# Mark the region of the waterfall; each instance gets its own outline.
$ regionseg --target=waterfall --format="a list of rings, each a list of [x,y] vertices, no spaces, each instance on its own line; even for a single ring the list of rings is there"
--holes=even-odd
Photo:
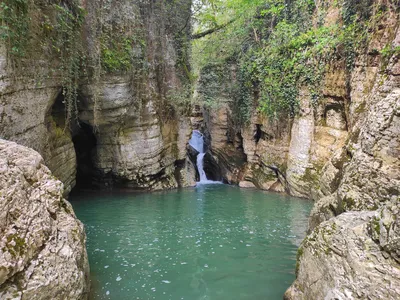
[[[198,184],[220,184],[223,182],[217,181],[208,180],[206,174],[204,170],[204,157],[206,153],[205,154],[204,147],[204,142],[203,135],[200,131],[196,130],[193,130],[191,139],[189,141],[189,145],[193,147],[198,153],[196,161],[198,171],[200,178],[200,182],[199,180]]]
[[[189,143],[193,148],[199,152],[197,156],[197,167],[200,177],[200,183],[204,183],[208,181],[206,174],[203,167],[203,160],[205,155],[204,148],[204,141],[203,136],[201,132],[197,130],[194,130],[191,138],[189,141]]]
[[[196,150],[200,153],[204,153],[204,141],[203,136],[201,132],[197,130],[193,130],[191,139],[189,140],[189,144]]]
[[[208,181],[206,174],[203,168],[203,161],[205,154],[206,153],[199,153],[197,157],[197,166],[200,177],[200,182],[204,182]]]

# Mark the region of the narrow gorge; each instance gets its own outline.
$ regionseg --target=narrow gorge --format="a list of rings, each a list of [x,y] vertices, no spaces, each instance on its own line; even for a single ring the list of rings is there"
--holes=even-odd
[[[3,0],[0,4],[0,269],[0,299],[123,299],[129,295],[143,298],[170,299],[184,295],[190,299],[259,299],[399,299],[400,292],[400,2],[396,0],[253,0],[172,1],[160,0]],[[94,265],[92,259],[104,259],[101,250],[110,252],[124,268],[147,264],[141,274],[156,276],[173,255],[183,255],[173,263],[194,268],[175,275],[183,286],[175,286],[176,294],[162,294],[163,289],[143,279],[132,278],[130,289],[106,286],[105,267]],[[109,249],[95,236],[107,237],[121,234],[131,247],[136,239],[149,251],[146,255],[136,249],[130,261],[122,256],[125,248]],[[279,261],[274,251],[286,253],[281,277],[271,278],[266,252]],[[242,259],[245,269],[235,268],[217,274],[212,264],[233,262],[227,258]],[[111,265],[118,284],[129,279]],[[259,277],[248,275],[254,286],[248,286],[243,274],[259,272]],[[215,283],[232,276],[225,290]],[[274,280],[279,280],[280,290],[267,290]],[[159,283],[172,286],[175,282],[160,276]],[[204,243],[208,245],[206,254],[194,251]],[[101,218],[117,227],[112,230],[97,220]],[[153,248],[165,237],[165,250]],[[130,237],[121,226],[132,226],[134,232]],[[106,214],[105,208],[116,213],[116,221]],[[270,280],[264,294],[262,279]],[[187,261],[194,257],[196,268]],[[163,256],[158,266],[154,259]],[[143,284],[147,292],[137,290]],[[116,296],[118,289],[127,293]],[[122,240],[108,242],[120,245]],[[184,232],[184,224],[192,226]]]

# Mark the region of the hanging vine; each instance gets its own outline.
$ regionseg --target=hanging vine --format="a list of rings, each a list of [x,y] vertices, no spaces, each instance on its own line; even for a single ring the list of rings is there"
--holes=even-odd
[[[5,43],[9,57],[8,61],[13,67],[13,72],[18,75],[26,75],[27,66],[23,66],[26,61],[32,63],[28,67],[35,69],[35,63],[41,64],[42,59],[39,55],[44,55],[49,62],[57,61],[57,68],[49,67],[47,76],[60,76],[64,100],[66,115],[66,127],[72,119],[77,116],[77,99],[79,79],[84,74],[86,58],[81,34],[86,12],[79,4],[79,0],[44,0],[40,1],[28,0],[5,0],[0,4],[1,38]]]

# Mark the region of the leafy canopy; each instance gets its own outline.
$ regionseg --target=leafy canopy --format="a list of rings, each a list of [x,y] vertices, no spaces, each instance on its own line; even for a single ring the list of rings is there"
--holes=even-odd
[[[323,76],[327,65],[332,61],[344,59],[349,69],[353,66],[355,58],[367,39],[365,33],[370,25],[368,21],[370,16],[365,13],[370,11],[371,1],[337,1],[336,6],[342,9],[342,18],[335,24],[325,24],[325,17],[330,4],[320,1],[316,4],[315,0],[202,0],[194,3],[194,32],[198,37],[200,32],[211,32],[200,39],[193,41],[193,65],[200,78],[211,71],[213,65],[223,77],[230,72],[221,72],[220,67],[235,64],[237,77],[228,79],[236,82],[231,85],[230,93],[224,89],[230,96],[237,108],[236,115],[240,123],[248,120],[252,110],[257,108],[262,112],[273,117],[295,115],[299,106],[299,93],[302,88],[307,88],[311,95],[312,102],[316,104],[320,96]],[[208,103],[221,99],[220,90],[200,86],[200,91],[206,91],[200,97]],[[207,85],[206,81],[200,79],[200,84]],[[210,94],[210,90],[216,90],[215,95]]]

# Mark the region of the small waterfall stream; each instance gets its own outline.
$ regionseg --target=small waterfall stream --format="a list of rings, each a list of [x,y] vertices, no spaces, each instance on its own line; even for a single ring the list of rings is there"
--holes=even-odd
[[[197,168],[199,173],[200,179],[199,183],[217,183],[215,182],[207,179],[206,172],[205,174],[203,160],[206,153],[205,154],[204,147],[204,140],[203,136],[201,132],[197,130],[194,130],[191,138],[189,141],[189,143],[193,148],[199,152],[196,162],[197,162]]]
[[[203,182],[208,181],[206,174],[203,167],[203,161],[205,154],[206,153],[199,153],[197,157],[197,166],[200,178],[200,182]]]

